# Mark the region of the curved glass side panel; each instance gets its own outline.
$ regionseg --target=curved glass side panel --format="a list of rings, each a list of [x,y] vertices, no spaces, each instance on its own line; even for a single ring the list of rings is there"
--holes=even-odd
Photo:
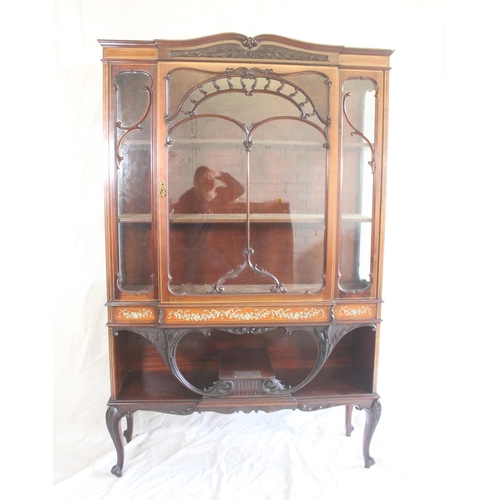
[[[151,110],[152,102],[152,78],[148,73],[129,71],[118,74],[115,80],[116,94],[116,146],[118,233],[119,244],[117,285],[120,291],[140,294],[151,292],[153,275],[151,186],[152,116]]]
[[[371,283],[372,222],[373,212],[373,172],[376,167],[374,146],[375,138],[376,83],[369,79],[358,78],[347,80],[343,86],[342,144],[341,148],[342,160],[341,214],[342,224],[339,258],[339,287],[343,292],[354,293],[369,290]]]
[[[175,84],[177,69],[167,77],[167,142],[169,205],[169,289],[174,294],[318,293],[324,288],[326,227],[326,185],[328,165],[328,115],[329,81],[323,74],[312,72],[279,76],[271,71],[241,68],[213,75],[194,70],[191,76],[200,79],[182,96]],[[321,104],[324,114],[320,113],[306,90],[315,87],[319,78],[324,84]],[[300,87],[294,80],[300,81],[305,87]],[[170,96],[169,86],[174,89]]]

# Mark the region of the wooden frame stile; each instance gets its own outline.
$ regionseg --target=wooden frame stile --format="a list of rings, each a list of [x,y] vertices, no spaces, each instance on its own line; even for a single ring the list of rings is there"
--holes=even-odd
[[[388,128],[388,115],[389,85],[388,72],[384,71],[382,75],[383,81],[383,104],[382,109],[383,117],[381,118],[380,129],[382,137],[380,140],[380,177],[379,229],[378,233],[379,235],[377,253],[377,260],[378,264],[377,275],[377,283],[376,296],[379,301],[377,308],[377,317],[381,317],[382,299],[383,275],[385,232],[386,191],[387,185],[387,158]],[[375,351],[374,390],[376,393],[378,384],[378,369],[380,345],[380,341],[381,325],[378,324]]]
[[[340,187],[340,183],[339,168],[340,164],[337,152],[339,149],[339,137],[337,131],[339,127],[338,120],[335,119],[339,114],[339,102],[335,97],[339,92],[340,81],[338,67],[328,68],[328,76],[330,80],[330,99],[331,113],[330,148],[328,156],[329,166],[327,173],[328,194],[327,221],[328,226],[326,248],[328,249],[337,248],[336,236],[339,231],[339,220],[336,216],[338,209],[338,194]],[[330,302],[333,300],[337,281],[336,277],[338,270],[338,263],[335,257],[336,253],[326,251],[326,269],[329,270],[330,274],[327,280],[324,295],[326,300]]]
[[[110,304],[114,299],[114,271],[115,267],[114,252],[114,239],[113,222],[116,218],[113,201],[115,195],[114,190],[114,182],[110,178],[112,170],[107,167],[105,171],[105,186],[104,190],[105,198],[105,233],[106,255],[107,291],[107,304]],[[104,118],[103,127],[103,135],[105,143],[107,146],[106,150],[107,162],[103,165],[112,165],[115,155],[114,140],[110,140],[113,136],[113,121],[111,115],[113,108],[110,96],[110,63],[103,60],[103,78],[105,83],[103,86],[103,114]],[[116,398],[119,390],[115,373],[115,346],[113,340],[113,329],[108,327],[109,364],[112,369],[110,371],[110,382],[111,398]],[[111,320],[111,308],[107,307],[108,324]]]
[[[167,130],[165,121],[165,117],[167,113],[166,87],[164,63],[159,62],[158,66],[156,82],[157,86],[157,97],[156,116],[163,119],[157,119],[156,134],[156,157],[157,165],[164,166],[156,169],[155,185],[153,191],[157,193],[156,213],[157,221],[157,240],[158,244],[157,249],[158,281],[158,295],[160,304],[168,302],[168,275],[161,270],[168,269],[169,252],[167,247],[169,228],[165,222],[168,218],[168,206],[169,198],[167,180],[168,182],[168,168],[166,150],[166,144]],[[160,317],[164,317],[163,308],[160,313]]]
[[[159,98],[161,94],[161,88],[158,87],[158,77],[157,73],[158,69],[156,63],[150,67],[153,84],[153,91],[151,111],[152,115],[151,154],[151,183],[150,187],[151,193],[151,208],[152,240],[153,289],[147,298],[156,306],[159,299],[159,283],[160,275],[159,266],[158,229],[158,202],[159,198],[157,189],[158,183],[157,177],[159,173],[155,167],[158,163],[157,153],[158,149],[157,139],[158,121],[158,117],[157,110]]]

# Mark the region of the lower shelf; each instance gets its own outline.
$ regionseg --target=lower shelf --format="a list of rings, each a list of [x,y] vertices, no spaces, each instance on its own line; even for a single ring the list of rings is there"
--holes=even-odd
[[[179,415],[188,415],[196,412],[211,411],[226,413],[241,411],[247,413],[260,410],[267,412],[288,409],[306,411],[313,411],[340,405],[346,405],[346,433],[349,437],[351,430],[351,417],[353,406],[365,410],[367,415],[363,439],[363,456],[366,469],[376,463],[369,453],[371,439],[380,418],[381,408],[377,394],[364,392],[357,373],[352,369],[326,369],[305,387],[294,394],[251,397],[204,397],[194,393],[185,387],[168,372],[160,371],[129,372],[118,398],[109,400],[106,416],[106,423],[117,452],[117,462],[111,472],[117,476],[121,476],[124,462],[124,435],[127,442],[132,439],[133,429],[133,415],[137,410],[155,411]],[[125,416],[127,421],[127,430],[122,434],[120,421]]]
[[[157,403],[172,404],[179,403],[195,405],[204,398],[192,392],[178,381],[169,371],[132,371],[127,374],[118,397],[112,402],[119,403]],[[348,367],[324,367],[320,372],[309,384],[292,395],[297,402],[302,400],[321,399],[321,400],[338,398],[343,399],[348,396],[358,397],[372,394],[364,383],[363,378],[358,371]],[[307,373],[297,374],[297,370],[282,370],[279,375],[284,378],[295,378],[305,377]],[[250,396],[247,403],[252,404]],[[287,371],[289,371],[290,377],[287,377]],[[274,399],[281,397],[275,396]]]

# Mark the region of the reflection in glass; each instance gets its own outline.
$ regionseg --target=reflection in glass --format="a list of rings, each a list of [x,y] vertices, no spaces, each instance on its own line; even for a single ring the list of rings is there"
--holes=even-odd
[[[181,122],[171,130],[169,152],[170,246],[170,278],[174,285],[186,285],[193,289],[193,285],[210,285],[236,266],[246,246],[244,214],[246,182],[246,153],[243,144],[242,131],[230,121],[221,118],[201,116]],[[225,137],[232,147],[227,151],[221,148],[221,141],[210,137],[214,130]],[[232,214],[242,214],[239,218]]]
[[[343,86],[342,156],[342,191],[341,195],[342,217],[342,226],[339,261],[339,288],[346,292],[356,292],[369,289],[371,282],[372,207],[373,199],[373,172],[376,167],[374,151],[375,131],[375,113],[376,83],[369,79],[348,79]]]
[[[149,73],[130,71],[121,73],[115,78],[116,94],[116,150],[118,202],[119,274],[117,282],[119,289],[125,292],[147,293],[152,287],[153,261],[151,238],[151,156],[152,145],[151,130],[152,79]]]
[[[171,291],[177,294],[210,293],[310,293],[320,291],[324,285],[325,209],[327,165],[327,140],[328,116],[321,116],[305,90],[292,82],[297,75],[280,76],[262,71],[241,69],[208,78],[206,73],[196,72],[197,77],[207,79],[198,81],[183,95],[176,89],[177,100],[168,92],[168,157],[170,214],[169,219],[169,274]],[[195,177],[195,172],[205,171],[209,201],[205,199]],[[318,73],[311,72],[299,75],[301,83],[310,84],[318,78]],[[321,75],[325,90],[322,103],[327,101],[329,87],[325,77]],[[167,79],[167,90],[175,81],[175,71]],[[185,202],[187,198],[193,201],[188,207]]]

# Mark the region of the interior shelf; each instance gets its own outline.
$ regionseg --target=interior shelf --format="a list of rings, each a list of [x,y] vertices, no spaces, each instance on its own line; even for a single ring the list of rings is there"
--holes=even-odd
[[[149,213],[141,214],[143,213],[136,213],[132,214],[126,214],[120,215],[117,220],[121,223],[151,223],[152,221],[152,215]]]
[[[247,219],[247,213],[228,213],[206,214],[177,214],[173,213],[169,215],[170,222],[175,223],[244,223]],[[304,222],[320,223],[324,222],[324,214],[295,214],[273,213],[251,213],[249,218],[250,222],[257,223],[306,223]]]
[[[247,219],[246,213],[228,213],[206,214],[181,214],[171,213],[169,217],[170,222],[175,224],[204,223],[244,223]],[[295,214],[273,213],[251,213],[249,220],[254,223],[324,223],[325,218],[323,214]],[[124,214],[119,216],[119,222],[136,223],[152,223],[152,214]],[[347,222],[371,222],[373,218],[360,214],[342,214],[342,221]]]
[[[126,377],[116,400],[122,402],[141,402],[148,403],[157,401],[165,403],[188,402],[195,404],[201,400],[201,396],[191,391],[180,383],[169,371],[160,370],[150,371],[130,371]],[[350,367],[324,367],[312,381],[292,396],[299,398],[317,397],[332,398],[353,395],[371,394],[371,392],[360,372]],[[281,378],[288,378],[287,374],[297,379],[297,369],[280,370]],[[196,373],[189,378],[199,378]],[[304,371],[301,375],[306,376],[308,372]]]
[[[191,391],[180,383],[170,372],[162,370],[156,370],[150,371],[145,370],[141,371],[132,371],[128,372],[116,400],[123,402],[137,402],[141,401],[145,402],[164,401],[172,402],[176,401],[192,401],[194,404],[202,398]]]
[[[372,218],[370,216],[366,216],[361,214],[343,214],[341,218],[343,222],[371,222]]]

